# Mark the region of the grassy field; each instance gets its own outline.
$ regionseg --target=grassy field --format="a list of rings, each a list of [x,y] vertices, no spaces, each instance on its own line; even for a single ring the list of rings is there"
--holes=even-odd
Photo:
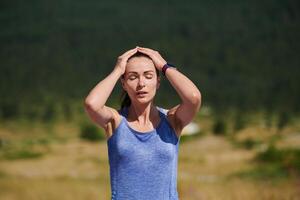
[[[282,130],[279,138],[277,131],[253,124],[233,136],[229,134],[223,135],[215,135],[211,133],[209,120],[200,120],[201,131],[193,136],[183,136],[180,146],[178,170],[178,191],[181,200],[251,200],[255,199],[270,200],[293,200],[300,199],[300,175],[291,168],[287,171],[282,170],[275,165],[261,164],[255,161],[256,155],[265,150],[268,143],[272,138],[276,138],[273,143],[279,149],[289,148],[296,149],[300,148],[300,133],[297,123]],[[17,127],[12,124],[2,125],[0,132],[1,139],[0,182],[0,200],[54,200],[110,199],[109,170],[106,141],[94,142],[84,141],[78,137],[78,128],[70,124],[64,123],[58,123],[51,128],[46,126],[26,127],[21,125]]]

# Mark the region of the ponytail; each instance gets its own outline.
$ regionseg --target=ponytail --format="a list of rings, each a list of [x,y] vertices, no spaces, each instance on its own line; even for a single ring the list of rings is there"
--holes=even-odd
[[[129,107],[131,104],[131,100],[128,94],[125,90],[123,90],[121,96],[121,109],[123,109],[125,107]]]

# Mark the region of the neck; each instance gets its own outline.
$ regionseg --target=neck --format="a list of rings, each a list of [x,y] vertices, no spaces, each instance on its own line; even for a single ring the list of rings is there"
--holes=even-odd
[[[143,105],[139,105],[131,104],[128,109],[128,117],[130,120],[131,121],[137,121],[138,124],[142,125],[146,125],[150,123],[151,123],[152,120],[155,119],[158,114],[159,114],[156,107],[151,103]]]

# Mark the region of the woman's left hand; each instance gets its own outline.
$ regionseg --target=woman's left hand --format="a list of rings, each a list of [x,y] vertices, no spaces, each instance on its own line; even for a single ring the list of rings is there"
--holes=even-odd
[[[167,62],[162,57],[159,53],[158,51],[153,50],[149,48],[138,47],[138,51],[147,55],[151,58],[156,68],[161,71],[163,67]]]

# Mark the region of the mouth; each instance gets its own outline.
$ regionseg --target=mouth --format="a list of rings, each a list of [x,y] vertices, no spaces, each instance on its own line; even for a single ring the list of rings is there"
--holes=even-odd
[[[144,96],[148,93],[144,91],[140,91],[136,93],[138,97],[139,96]]]

